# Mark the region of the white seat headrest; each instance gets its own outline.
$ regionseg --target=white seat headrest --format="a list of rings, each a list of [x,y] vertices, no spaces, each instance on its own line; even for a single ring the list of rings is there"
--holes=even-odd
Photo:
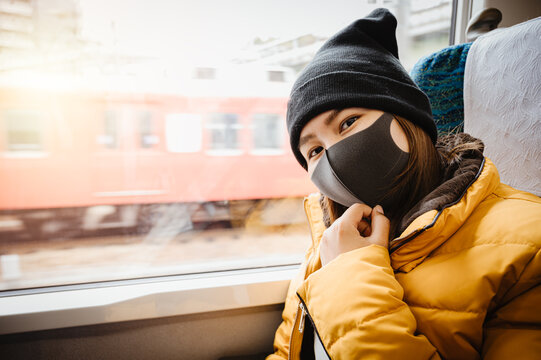
[[[466,61],[464,81],[464,131],[482,140],[485,145],[485,155],[493,161],[499,170],[502,181],[518,189],[541,195],[541,17],[511,27],[495,30],[478,38],[471,47]]]

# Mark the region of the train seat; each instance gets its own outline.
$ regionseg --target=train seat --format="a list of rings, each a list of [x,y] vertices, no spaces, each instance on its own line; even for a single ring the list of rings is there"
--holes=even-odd
[[[478,38],[472,45],[467,56],[464,79],[464,131],[482,140],[485,145],[485,155],[495,163],[499,170],[502,182],[521,190],[541,196],[541,16],[511,27],[494,30]]]

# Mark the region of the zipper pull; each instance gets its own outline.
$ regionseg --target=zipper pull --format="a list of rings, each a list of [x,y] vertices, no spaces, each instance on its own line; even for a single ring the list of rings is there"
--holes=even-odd
[[[300,333],[303,333],[305,320],[306,312],[306,310],[302,302],[301,303],[300,301],[299,306],[301,310],[301,316],[298,329]]]

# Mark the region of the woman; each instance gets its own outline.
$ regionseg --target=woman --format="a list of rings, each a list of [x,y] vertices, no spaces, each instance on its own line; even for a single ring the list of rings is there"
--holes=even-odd
[[[303,71],[293,87],[288,108],[288,127],[293,153],[323,194],[309,196],[304,202],[314,240],[298,278],[292,281],[283,314],[283,322],[275,334],[275,353],[267,359],[299,358],[315,359],[479,359],[534,359],[541,355],[541,254],[541,199],[501,184],[495,166],[482,155],[483,144],[465,133],[438,139],[427,96],[416,87],[399,62],[395,36],[396,20],[387,10],[378,9],[365,18],[358,20],[328,40]]]

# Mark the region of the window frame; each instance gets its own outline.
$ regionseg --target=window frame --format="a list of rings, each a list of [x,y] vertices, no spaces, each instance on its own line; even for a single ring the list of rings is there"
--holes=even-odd
[[[290,281],[298,271],[299,265],[285,265],[260,269],[234,270],[177,276],[169,276],[151,279],[130,280],[81,285],[68,285],[49,288],[50,292],[33,293],[29,291],[7,291],[0,294],[0,335],[71,327],[120,322],[124,321],[156,318],[258,307],[269,305],[284,304]],[[159,306],[140,306],[150,300]]]

